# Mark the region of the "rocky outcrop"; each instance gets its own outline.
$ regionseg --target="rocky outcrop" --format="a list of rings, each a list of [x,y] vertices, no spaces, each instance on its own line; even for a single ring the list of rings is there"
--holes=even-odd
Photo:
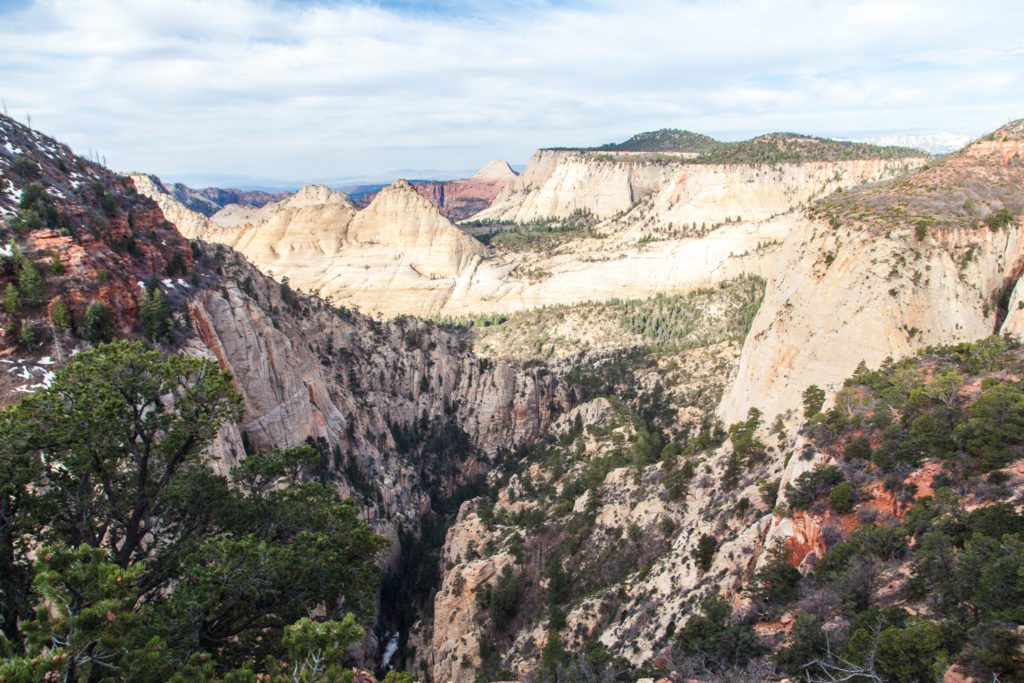
[[[251,267],[237,263],[222,287],[205,289],[191,298],[190,315],[201,344],[232,374],[245,402],[246,416],[237,426],[253,448],[281,447],[319,439],[329,454],[337,449],[335,468],[341,473],[349,456],[376,493],[368,497],[343,476],[338,480],[352,494],[362,496],[369,515],[382,530],[394,537],[399,524],[415,522],[429,507],[428,492],[435,483],[448,487],[474,474],[498,451],[539,437],[569,401],[564,388],[550,375],[520,370],[504,362],[481,361],[465,350],[459,338],[420,321],[406,320],[398,324],[378,324],[358,314],[341,312],[314,300],[293,300]],[[434,453],[415,463],[398,443],[397,430],[417,424],[426,436],[431,429],[449,426],[463,430],[479,454]],[[422,477],[441,473],[450,468],[448,480],[426,483]],[[428,463],[434,457],[451,458],[441,466]]]
[[[136,188],[140,193],[156,202],[166,219],[172,222],[183,236],[187,238],[204,237],[210,230],[209,222],[206,216],[199,212],[189,208],[175,198],[164,184],[154,175],[134,174],[130,177]]]
[[[862,361],[873,367],[887,357],[899,358],[927,345],[972,341],[1001,330],[1015,333],[1022,327],[1016,284],[1024,267],[1024,238],[1020,208],[1024,203],[1024,170],[1018,162],[1023,137],[1012,125],[958,154],[899,181],[866,188],[862,196],[855,192],[844,207],[846,219],[805,216],[796,221],[779,251],[776,271],[768,276],[767,294],[744,345],[738,377],[723,399],[719,414],[727,423],[741,419],[752,405],[772,416],[799,407],[801,393],[812,383],[831,391]],[[936,213],[918,218],[916,225],[904,223],[899,212],[889,219],[888,202],[913,202],[925,196]],[[1000,207],[1011,207],[996,229],[984,224],[986,216],[961,213],[965,198],[991,212]],[[989,184],[976,186],[976,179],[993,178]],[[971,196],[979,188],[991,196]],[[934,192],[942,200],[928,198]]]
[[[443,216],[453,221],[463,220],[487,208],[498,195],[516,179],[517,175],[505,161],[495,160],[490,162],[470,178],[445,181],[413,181],[412,184],[418,193],[433,204]],[[362,202],[369,205],[378,193],[374,192],[366,195]]]
[[[568,216],[578,210],[604,219],[589,234],[571,235],[554,249],[490,252],[445,219],[404,180],[384,190],[361,212],[326,188],[304,189],[297,197],[261,208],[229,206],[206,223],[204,238],[233,246],[276,277],[287,277],[293,285],[371,313],[457,316],[514,311],[538,306],[615,298],[647,297],[659,292],[680,292],[728,279],[742,273],[768,274],[776,271],[774,251],[801,217],[801,205],[833,189],[891,176],[920,161],[919,157],[764,165],[736,164],[730,166],[644,161],[608,161],[591,153],[542,150],[480,218],[519,221]],[[167,206],[167,214],[180,217],[187,235],[198,235],[203,216]],[[509,181],[507,165],[491,164],[473,182]],[[160,190],[141,183],[144,193]]]
[[[600,218],[607,218],[617,213],[629,210],[635,202],[670,183],[676,174],[676,169],[669,165],[650,163],[623,163],[602,160],[582,152],[562,150],[539,150],[532,157],[525,171],[497,197],[489,208],[476,215],[474,219],[523,223],[549,217],[566,217],[578,210],[585,210]]]
[[[231,246],[252,260],[263,271],[288,280],[302,290],[313,291],[370,312],[379,312],[390,316],[409,312],[424,313],[440,309],[460,280],[469,277],[485,253],[485,247],[448,221],[406,181],[399,181],[381,191],[369,206],[359,211],[347,196],[323,186],[307,186],[286,200],[259,208],[231,205],[207,220],[177,204],[174,199],[143,178],[138,184],[141,192],[153,195],[183,226],[184,234]]]
[[[534,155],[524,173],[501,194],[488,209],[476,215],[474,219],[523,223],[549,218],[565,218],[577,211],[585,211],[603,220],[623,214],[627,224],[652,217],[665,226],[715,225],[738,218],[761,220],[787,211],[835,189],[891,177],[924,163],[920,156],[842,161],[816,161],[768,164],[699,164],[680,159],[657,162],[646,160],[612,160],[597,152],[542,150]],[[636,205],[644,198],[650,198],[649,204]]]

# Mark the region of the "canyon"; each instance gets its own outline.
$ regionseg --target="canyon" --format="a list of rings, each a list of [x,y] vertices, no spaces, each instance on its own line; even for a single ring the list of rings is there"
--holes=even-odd
[[[737,611],[750,608],[749,583],[779,542],[806,572],[823,556],[829,514],[784,507],[802,476],[843,460],[804,407],[808,386],[823,389],[823,411],[850,397],[842,392],[850,375],[929,348],[1001,335],[1018,340],[1024,327],[1024,165],[1024,123],[1018,120],[944,158],[860,148],[855,157],[700,163],[700,150],[660,159],[626,149],[540,150],[520,177],[493,163],[472,180],[494,192],[492,204],[457,225],[437,205],[456,206],[459,190],[444,186],[445,200],[399,179],[362,208],[327,186],[309,186],[263,206],[231,204],[208,215],[189,207],[155,176],[119,176],[74,156],[69,149],[4,117],[2,122],[0,212],[23,221],[29,181],[46,185],[42,205],[59,208],[55,224],[4,229],[4,255],[62,264],[46,281],[48,305],[4,321],[54,330],[27,348],[6,331],[0,347],[0,395],[5,403],[39,386],[85,340],[53,327],[52,301],[60,299],[78,320],[91,300],[109,304],[120,336],[139,336],[141,288],[149,280],[176,306],[173,350],[215,359],[231,374],[247,408],[243,420],[224,426],[211,453],[219,468],[240,460],[251,450],[311,443],[329,463],[334,487],[356,500],[362,516],[391,541],[377,627],[358,654],[364,664],[378,663],[385,633],[400,632],[398,661],[425,680],[463,682],[534,677],[551,633],[574,656],[597,644],[617,666],[644,672],[672,659],[670,641],[707,595],[722,595]],[[863,507],[898,509],[880,482],[865,482]],[[768,137],[755,143],[782,150],[819,148],[817,138]],[[417,586],[407,564],[418,556],[437,572],[433,583]],[[935,463],[903,474],[927,486]],[[783,642],[789,627],[765,621],[765,632]],[[511,612],[495,608],[509,592],[517,599]],[[433,544],[422,531],[425,519],[442,538]],[[1002,470],[1018,496],[1017,470]],[[485,196],[467,180],[462,197]],[[697,561],[708,539],[715,541],[709,559]],[[845,539],[862,524],[846,518]]]

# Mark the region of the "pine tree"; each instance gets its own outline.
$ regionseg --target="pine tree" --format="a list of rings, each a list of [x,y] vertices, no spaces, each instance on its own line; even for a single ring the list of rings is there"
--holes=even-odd
[[[26,303],[30,305],[36,305],[41,303],[44,299],[44,288],[42,276],[38,268],[35,263],[28,259],[22,259],[21,265],[18,278],[18,284]]]
[[[6,312],[13,315],[21,311],[21,298],[20,293],[17,287],[14,283],[8,283],[5,293],[4,306]]]
[[[71,320],[69,311],[61,299],[56,298],[50,306],[50,319],[56,331],[61,332],[68,331],[71,327]]]
[[[111,308],[99,301],[92,301],[85,311],[83,327],[83,334],[87,340],[94,344],[111,341],[116,330],[114,314]]]
[[[143,296],[143,300],[140,307],[140,314],[145,336],[152,341],[164,341],[169,337],[171,324],[170,312],[162,291],[158,286],[153,285],[147,288]]]
[[[552,677],[556,676],[560,667],[564,667],[568,662],[568,658],[566,652],[559,635],[556,630],[550,630],[541,654],[541,669],[547,675]]]

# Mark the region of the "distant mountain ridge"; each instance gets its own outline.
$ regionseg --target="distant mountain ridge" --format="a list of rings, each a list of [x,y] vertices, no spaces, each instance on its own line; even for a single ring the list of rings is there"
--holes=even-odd
[[[638,134],[621,143],[609,143],[598,147],[570,148],[549,148],[553,151],[574,151],[596,155],[610,161],[632,161],[639,155],[670,155],[688,163],[725,164],[802,162],[901,158],[928,155],[926,151],[917,148],[838,140],[790,132],[776,132],[760,135],[748,140],[731,142],[717,140],[709,136],[680,129],[662,129]]]
[[[208,217],[230,204],[238,204],[261,207],[268,203],[279,201],[287,197],[291,193],[285,192],[272,193],[258,190],[247,191],[235,188],[221,188],[217,187],[193,188],[181,183],[172,183],[169,188],[174,197],[185,206]]]
[[[505,160],[492,160],[470,178],[443,181],[433,180],[410,180],[409,182],[419,194],[431,202],[443,216],[453,221],[464,220],[489,207],[492,201],[504,190],[515,181],[518,175]],[[371,185],[363,191],[349,192],[349,196],[361,207],[368,206],[386,185]]]

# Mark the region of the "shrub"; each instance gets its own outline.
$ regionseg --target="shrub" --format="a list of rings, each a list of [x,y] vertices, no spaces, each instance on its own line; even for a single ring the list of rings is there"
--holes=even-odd
[[[799,594],[800,572],[788,562],[788,553],[784,544],[779,542],[769,551],[768,560],[764,566],[753,575],[748,590],[753,598],[770,606],[782,605],[796,599]]]
[[[702,534],[698,542],[697,547],[694,552],[695,565],[703,572],[709,571],[718,547],[718,542],[713,536],[706,534]]]
[[[86,340],[94,344],[111,341],[114,337],[116,330],[113,310],[102,302],[94,300],[86,309],[82,323],[82,333]]]
[[[829,499],[830,505],[835,512],[842,514],[851,512],[853,510],[856,497],[856,493],[854,488],[849,482],[843,481],[832,489],[829,495]]]
[[[968,515],[968,526],[972,533],[978,533],[992,538],[999,539],[1006,534],[1019,534],[1024,536],[1024,515],[1017,513],[1013,505],[1006,503],[1000,503],[980,508],[975,510]]]
[[[498,580],[487,592],[488,607],[487,612],[495,629],[500,632],[504,632],[508,627],[518,611],[519,595],[520,591],[519,580],[517,576],[513,574],[511,568],[506,566]]]
[[[37,163],[30,158],[24,155],[17,155],[14,159],[11,165],[11,170],[13,174],[20,178],[27,180],[34,180],[40,178],[41,172]]]
[[[764,653],[765,649],[754,630],[747,624],[732,624],[732,609],[725,600],[717,596],[711,596],[703,600],[700,606],[701,614],[691,617],[683,627],[678,630],[673,641],[673,653],[679,658],[699,658],[708,669],[717,672],[744,665],[752,659]]]
[[[1004,229],[1014,222],[1014,216],[1007,208],[1002,208],[991,213],[984,219],[984,223],[992,230]]]
[[[21,292],[26,303],[31,306],[37,305],[43,301],[44,295],[44,288],[42,276],[39,269],[34,262],[24,257],[21,262],[18,277],[18,284]]]
[[[793,484],[787,484],[787,499],[791,507],[795,510],[807,509],[814,501],[818,497],[822,495],[833,487],[844,481],[842,473],[836,466],[826,466],[801,474]]]

